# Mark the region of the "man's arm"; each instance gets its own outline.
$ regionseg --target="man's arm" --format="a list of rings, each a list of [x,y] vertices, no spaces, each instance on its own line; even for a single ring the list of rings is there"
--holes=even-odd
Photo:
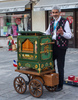
[[[44,32],[46,35],[50,35],[50,25],[49,23],[48,29]]]
[[[72,35],[72,34],[69,23],[67,20],[64,28],[66,32],[64,32],[63,37],[67,39],[71,39]]]
[[[61,26],[59,30],[58,28],[57,34],[59,34],[63,36],[64,38],[69,39],[72,37],[71,28],[70,30],[69,22],[67,20],[64,27],[65,33],[62,28]]]
[[[70,28],[69,23],[67,20],[64,28],[66,32],[64,32],[63,37],[67,39],[70,39],[72,37],[72,33]]]

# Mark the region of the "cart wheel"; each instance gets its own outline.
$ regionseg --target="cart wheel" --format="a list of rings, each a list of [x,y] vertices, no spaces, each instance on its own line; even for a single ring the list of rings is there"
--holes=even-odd
[[[52,86],[54,87],[49,86],[45,86],[45,87],[48,91],[52,92],[56,90],[57,86]]]
[[[16,77],[14,80],[14,87],[17,92],[21,94],[25,93],[25,92],[27,88],[26,82],[25,82],[24,78],[23,78],[19,76],[20,77]]]
[[[32,79],[29,84],[29,90],[32,96],[36,97],[40,97],[43,93],[43,86],[41,82],[37,79]]]

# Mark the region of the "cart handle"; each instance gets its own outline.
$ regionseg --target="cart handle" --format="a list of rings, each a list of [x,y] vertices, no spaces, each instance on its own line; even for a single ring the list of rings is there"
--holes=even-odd
[[[50,44],[54,44],[56,42],[50,42],[48,43],[40,43],[40,45],[45,45]]]
[[[50,50],[46,51],[41,51],[40,54],[48,52],[53,52],[53,50]]]

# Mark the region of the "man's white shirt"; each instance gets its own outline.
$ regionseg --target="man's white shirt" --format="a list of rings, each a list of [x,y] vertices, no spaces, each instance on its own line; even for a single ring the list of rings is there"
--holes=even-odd
[[[64,27],[64,30],[67,32],[64,32],[64,34],[62,36],[67,39],[70,39],[72,36],[71,30],[69,24],[69,22],[67,20]],[[48,28],[45,32],[46,35],[50,35],[50,24],[49,24]],[[53,33],[54,33],[52,37],[53,40],[56,40],[56,28]],[[56,20],[55,21],[55,25],[61,18],[61,16],[58,16],[60,17]]]

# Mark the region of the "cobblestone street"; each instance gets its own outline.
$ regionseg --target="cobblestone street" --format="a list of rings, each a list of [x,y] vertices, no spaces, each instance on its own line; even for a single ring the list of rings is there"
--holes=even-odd
[[[16,76],[20,74],[17,72],[15,72],[15,69],[17,68],[13,67],[13,59],[17,60],[17,52],[9,52],[7,48],[0,48],[0,100],[31,100],[31,99],[35,100],[39,99],[37,100],[78,100],[78,87],[66,85],[64,85],[64,89],[62,91],[58,92],[50,92],[45,89],[45,87],[43,88],[44,92],[43,90],[43,94],[40,98],[36,98],[32,97],[33,96],[29,93],[29,89],[27,86],[27,91],[23,94],[19,94],[14,90],[13,81]],[[65,68],[65,79],[68,78],[69,75],[73,75],[78,76],[78,49],[70,48],[67,51],[66,55]]]

